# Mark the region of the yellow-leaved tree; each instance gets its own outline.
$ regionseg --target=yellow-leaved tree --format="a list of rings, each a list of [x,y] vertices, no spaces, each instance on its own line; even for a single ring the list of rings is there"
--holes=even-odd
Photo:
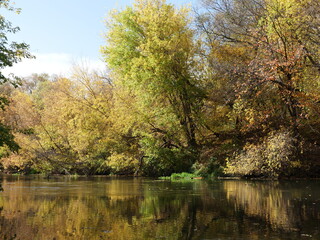
[[[177,9],[172,5],[163,0],[152,1],[148,0],[137,0],[132,7],[128,7],[122,11],[113,12],[107,23],[108,29],[106,36],[106,44],[102,49],[106,63],[113,73],[115,83],[118,93],[115,97],[124,106],[123,113],[127,116],[122,120],[131,126],[131,134],[139,139],[139,147],[140,157],[145,159],[144,168],[152,167],[148,171],[155,174],[166,174],[160,170],[177,171],[186,170],[191,166],[197,151],[197,124],[204,95],[198,81],[198,77],[193,70],[198,67],[195,61],[196,51],[196,45],[193,40],[194,32],[189,26],[190,22],[189,10],[185,8]]]

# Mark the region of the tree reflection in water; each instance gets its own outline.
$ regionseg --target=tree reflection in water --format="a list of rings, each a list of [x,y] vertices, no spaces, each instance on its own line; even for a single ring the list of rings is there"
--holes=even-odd
[[[318,228],[319,215],[320,193],[320,186],[318,181],[310,182],[305,181],[295,182],[278,182],[270,181],[258,182],[253,181],[249,182],[235,181],[224,181],[224,187],[228,201],[233,202],[236,209],[243,211],[246,216],[251,217],[255,217],[270,225],[273,230],[280,230],[288,232],[294,231],[306,236],[311,236],[311,234],[303,233],[304,232],[311,232]]]
[[[68,178],[46,181],[39,179],[23,179],[3,179],[4,192],[0,193],[0,225],[0,239],[114,239],[272,239],[300,239],[303,234],[319,238],[318,228],[319,216],[319,183],[295,183],[230,181],[202,182],[166,182],[138,179],[129,179],[125,180],[105,178],[81,179],[75,180]]]

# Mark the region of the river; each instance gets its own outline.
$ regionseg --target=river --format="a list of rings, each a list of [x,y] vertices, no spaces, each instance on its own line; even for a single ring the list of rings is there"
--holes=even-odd
[[[0,181],[3,191],[0,192],[0,239],[9,240],[63,240],[67,239],[88,240],[109,239],[113,240],[180,239],[207,239],[225,240],[241,239],[245,240],[264,239],[320,239],[320,181],[297,180],[293,181],[256,181],[226,180],[206,181],[202,180],[173,182],[139,178],[83,177],[54,177],[50,179],[45,179],[39,176],[28,177],[24,176],[2,176]]]

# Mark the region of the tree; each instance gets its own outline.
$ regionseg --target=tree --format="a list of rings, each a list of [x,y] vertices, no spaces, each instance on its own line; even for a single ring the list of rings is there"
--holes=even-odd
[[[320,126],[318,119],[320,105],[319,96],[319,41],[318,37],[320,24],[318,13],[320,8],[318,1],[304,0],[291,0],[287,1],[277,0],[202,0],[205,11],[198,15],[197,25],[200,32],[205,35],[205,53],[213,82],[228,81],[224,95],[231,110],[228,115],[234,122],[237,138],[242,145],[247,142],[249,146],[259,146],[270,133],[288,131],[293,140],[294,148],[290,161],[296,158],[303,159],[300,153],[308,151],[312,155],[318,151],[316,144]],[[286,152],[283,144],[283,148],[279,147],[278,152]],[[248,156],[253,152],[244,150]],[[258,163],[253,158],[252,164]],[[309,163],[303,162],[305,168]],[[239,161],[239,166],[245,162]],[[280,160],[276,163],[281,164]]]
[[[15,165],[23,170],[24,166],[29,164],[35,169],[44,172],[92,174],[109,172],[107,160],[113,147],[112,124],[109,117],[112,106],[112,88],[105,78],[95,72],[89,72],[81,68],[76,68],[70,78],[60,78],[50,79],[45,75],[33,75],[28,80],[24,80],[25,86],[14,90],[11,96],[10,101],[5,117],[5,121],[12,128],[16,140],[20,147],[19,154],[12,154],[2,161],[6,168]]]
[[[267,127],[281,125],[297,129],[299,122],[305,118],[308,114],[306,110],[312,108],[317,108],[317,97],[309,87],[317,85],[319,72],[319,54],[318,50],[319,43],[316,36],[318,32],[319,21],[316,12],[309,9],[319,9],[319,4],[313,1],[290,1],[270,0],[266,1],[244,0],[203,1],[208,12],[199,18],[198,24],[206,35],[209,48],[209,52],[218,52],[222,53],[229,48],[229,52],[241,52],[241,62],[230,66],[230,59],[222,59],[227,67],[227,72],[235,81],[236,86],[234,98],[243,113],[247,109],[251,116],[246,123],[252,122],[255,127],[263,126]],[[217,54],[213,54],[213,61],[217,62]],[[214,71],[222,71],[214,66]]]
[[[19,31],[19,27],[13,27],[11,22],[7,21],[1,14],[0,19],[0,83],[3,83],[9,81],[8,77],[6,77],[1,73],[1,69],[13,66],[13,64],[18,62],[25,58],[30,58],[33,56],[28,52],[29,46],[25,43],[9,42],[7,35],[9,33],[15,33]],[[20,9],[15,8],[11,6],[9,0],[4,0],[0,2],[0,8],[2,8],[19,13]]]
[[[1,70],[7,67],[11,67],[15,63],[19,62],[24,58],[30,58],[31,56],[28,50],[29,46],[24,43],[9,42],[7,34],[12,33],[16,33],[20,29],[17,27],[13,27],[11,23],[8,21],[1,15],[0,18],[0,85],[8,81],[15,85],[17,84],[15,77],[10,79],[2,74]],[[0,134],[1,132],[0,146],[5,145],[9,146],[13,150],[17,150],[18,146],[15,143],[12,135],[9,128],[2,122],[0,125]],[[0,8],[2,8],[19,13],[20,10],[12,7],[9,0],[4,0],[0,2]],[[4,106],[8,104],[7,96],[2,94],[0,97],[0,106],[4,111]]]
[[[188,148],[192,151],[197,149],[197,123],[204,95],[194,70],[198,67],[195,61],[196,47],[193,40],[194,34],[189,25],[190,19],[187,8],[176,10],[173,5],[167,3],[163,0],[152,1],[148,0],[137,0],[133,7],[129,7],[120,12],[113,12],[108,23],[108,31],[106,36],[107,44],[102,50],[105,60],[115,76],[115,84],[131,95],[134,102],[130,111],[144,126],[144,131],[135,134],[141,137],[141,150],[147,155],[156,154],[151,150],[178,149]]]

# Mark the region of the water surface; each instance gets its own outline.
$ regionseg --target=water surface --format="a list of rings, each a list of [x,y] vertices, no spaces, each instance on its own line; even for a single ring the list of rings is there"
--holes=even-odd
[[[235,180],[179,182],[161,181],[146,179],[121,179],[104,177],[78,178],[70,178],[64,177],[49,179],[45,179],[38,177],[2,177],[1,182],[3,190],[0,194],[0,239],[43,240],[58,240],[73,239],[82,240],[109,239],[113,240],[148,239],[260,239],[320,239],[320,181],[289,181],[283,182],[261,181],[241,181]]]

